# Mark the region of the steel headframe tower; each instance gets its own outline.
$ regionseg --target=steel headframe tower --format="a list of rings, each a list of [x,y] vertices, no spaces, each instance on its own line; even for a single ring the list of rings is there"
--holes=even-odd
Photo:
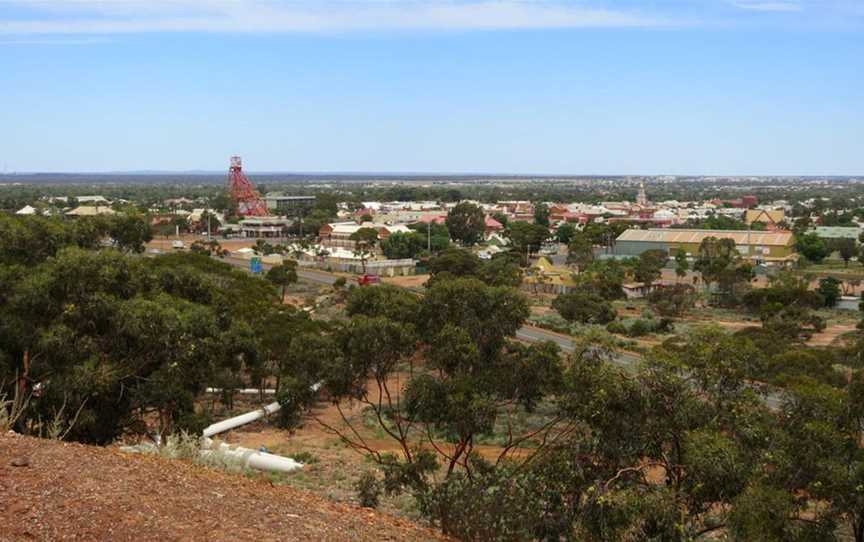
[[[238,156],[231,156],[228,181],[228,189],[230,198],[236,209],[238,215],[243,216],[264,216],[268,215],[266,204],[255,188],[242,171],[242,159]]]

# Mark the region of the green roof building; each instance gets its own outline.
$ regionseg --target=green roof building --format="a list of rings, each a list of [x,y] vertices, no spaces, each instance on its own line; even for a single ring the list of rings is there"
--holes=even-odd
[[[826,239],[843,239],[845,238],[857,240],[862,230],[857,227],[824,226],[818,226],[812,230],[819,238]]]

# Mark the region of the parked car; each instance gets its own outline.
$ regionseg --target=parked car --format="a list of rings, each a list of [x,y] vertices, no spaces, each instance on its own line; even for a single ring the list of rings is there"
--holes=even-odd
[[[357,278],[358,285],[362,286],[366,285],[379,284],[381,281],[379,276],[377,275],[364,274]]]
[[[172,241],[172,248],[176,250],[182,250],[186,248],[184,242],[181,240],[176,240]]]

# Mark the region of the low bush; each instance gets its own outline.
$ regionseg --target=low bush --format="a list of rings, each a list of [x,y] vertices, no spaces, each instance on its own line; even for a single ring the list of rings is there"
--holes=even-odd
[[[610,333],[632,337],[641,337],[650,334],[666,334],[674,331],[674,324],[672,320],[668,318],[662,318],[658,319],[650,318],[639,318],[628,322],[619,320],[611,322],[606,326],[606,330]]]
[[[560,333],[571,334],[573,326],[562,317],[556,314],[548,314],[531,318],[530,322],[532,325]]]
[[[318,463],[319,459],[315,455],[310,452],[306,451],[302,451],[291,454],[290,457],[296,461],[305,464],[313,464]]]
[[[371,472],[365,472],[358,480],[355,484],[355,489],[357,492],[359,502],[362,507],[369,508],[377,508],[383,488],[380,480]]]
[[[697,295],[693,286],[686,284],[676,284],[669,286],[658,286],[648,294],[647,299],[653,310],[662,316],[680,316],[695,306]]]
[[[565,319],[571,322],[605,324],[616,319],[617,314],[611,303],[595,293],[582,290],[578,290],[557,296],[551,306]]]

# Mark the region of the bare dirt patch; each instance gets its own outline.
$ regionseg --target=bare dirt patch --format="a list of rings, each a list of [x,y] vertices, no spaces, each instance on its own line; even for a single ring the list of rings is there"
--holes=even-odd
[[[381,280],[387,284],[391,284],[399,287],[408,288],[419,288],[423,287],[430,277],[426,274],[420,275],[399,276],[391,277],[385,277]]]
[[[834,324],[828,326],[823,332],[815,334],[813,336],[808,342],[809,345],[814,346],[825,346],[832,345],[840,336],[857,330],[856,326],[851,324]]]
[[[12,435],[1,435],[0,445],[0,540],[134,540],[283,541],[331,540],[360,541],[397,540],[445,540],[441,535],[407,521],[375,511],[338,503],[293,488],[275,485],[264,479],[252,479],[179,461],[124,453],[115,448],[101,448]],[[28,466],[12,466],[13,458],[28,458]]]

